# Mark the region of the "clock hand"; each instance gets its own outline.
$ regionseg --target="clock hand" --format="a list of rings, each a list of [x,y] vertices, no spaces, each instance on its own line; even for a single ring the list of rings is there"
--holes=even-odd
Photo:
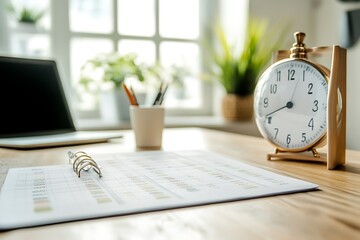
[[[298,79],[295,86],[291,97],[290,102],[292,102],[293,98],[297,88],[298,84],[300,81],[299,79]]]
[[[290,101],[287,102],[285,106],[279,108],[279,109],[272,111],[274,112],[269,113],[266,115],[264,116],[267,117],[272,114],[279,111],[285,108],[288,108],[289,109],[293,107],[293,105],[294,105],[292,101],[298,85],[300,81],[299,79],[298,79],[294,88],[291,96]]]
[[[290,100],[286,105],[276,110],[272,111],[272,112],[267,114],[266,116],[265,114],[265,117],[269,117],[268,116],[273,114],[274,113],[279,111],[285,108],[289,108],[289,109],[293,107],[293,104]]]

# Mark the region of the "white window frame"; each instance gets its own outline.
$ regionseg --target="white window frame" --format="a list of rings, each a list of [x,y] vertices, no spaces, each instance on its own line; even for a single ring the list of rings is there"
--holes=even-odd
[[[69,0],[51,0],[51,14],[52,18],[51,39],[51,55],[55,57],[60,67],[65,86],[68,91],[74,91],[70,86],[71,69],[70,62],[70,44],[72,37],[106,38],[112,40],[114,47],[114,51],[118,51],[118,43],[121,39],[144,40],[149,40],[154,41],[156,48],[156,59],[159,60],[159,46],[162,41],[189,42],[199,44],[201,60],[207,57],[207,52],[200,43],[205,39],[209,39],[211,35],[209,31],[214,24],[217,15],[216,10],[217,0],[199,0],[199,8],[200,24],[199,39],[193,40],[170,38],[164,38],[159,35],[159,0],[155,0],[156,22],[155,26],[156,28],[155,35],[151,37],[146,37],[128,36],[118,33],[117,14],[117,0],[113,0],[113,32],[108,34],[71,32],[69,21]],[[166,114],[174,116],[213,115],[213,86],[210,82],[203,81],[202,86],[202,100],[203,106],[199,109],[168,109]],[[81,112],[74,115],[84,117],[95,117],[97,113],[83,113]],[[201,72],[206,70],[205,64],[201,63]],[[75,94],[68,94],[68,96],[75,96]],[[70,103],[74,100],[69,97]]]

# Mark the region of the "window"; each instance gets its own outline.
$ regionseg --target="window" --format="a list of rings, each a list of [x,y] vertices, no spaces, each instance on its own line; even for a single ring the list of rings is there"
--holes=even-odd
[[[45,10],[48,9],[50,4],[50,0],[46,0],[39,2],[35,0],[30,0],[24,1],[18,0],[8,1],[2,0],[1,4],[6,7],[0,13],[7,23],[7,26],[0,26],[2,34],[8,30],[10,34],[7,34],[9,43],[8,50],[11,54],[30,57],[51,57],[51,39],[49,34],[51,22],[49,12]],[[22,9],[27,9],[33,12],[43,12],[44,15],[36,26],[31,24],[21,24],[16,19],[20,18],[21,14],[20,13]],[[8,10],[11,5],[13,7],[13,11]],[[0,21],[4,21],[3,20],[0,16]]]
[[[211,98],[211,91],[206,91],[206,85],[203,80],[199,78],[203,69],[201,44],[203,35],[204,23],[211,25],[212,21],[208,16],[214,16],[210,13],[212,1],[196,0],[69,0],[60,1],[47,0],[42,3],[45,9],[50,9],[42,21],[42,29],[28,35],[24,31],[12,36],[19,44],[11,44],[11,53],[30,56],[52,57],[57,60],[63,78],[72,89],[72,101],[76,103],[75,107],[79,116],[96,117],[99,111],[96,96],[83,92],[79,92],[77,87],[81,66],[89,59],[100,53],[118,52],[124,54],[131,52],[136,53],[141,61],[151,64],[158,61],[164,66],[169,67],[175,65],[186,68],[192,74],[184,79],[182,88],[169,87],[165,103],[169,113],[174,115],[181,114],[209,114],[212,110],[211,105],[204,100]],[[36,0],[18,0],[19,4],[25,3],[38,4]]]

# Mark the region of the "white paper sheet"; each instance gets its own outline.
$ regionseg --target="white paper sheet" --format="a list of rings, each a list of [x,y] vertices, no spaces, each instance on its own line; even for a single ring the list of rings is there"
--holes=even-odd
[[[108,154],[93,156],[102,168],[103,177],[99,178],[95,172],[82,172],[79,179],[70,165],[36,167],[10,169],[1,191],[0,200],[0,229],[9,229],[100,217],[119,215],[179,207],[245,199],[310,190],[317,188],[315,184],[277,174],[216,154],[204,151],[181,151],[175,152],[154,151],[150,152],[139,152],[123,154]]]

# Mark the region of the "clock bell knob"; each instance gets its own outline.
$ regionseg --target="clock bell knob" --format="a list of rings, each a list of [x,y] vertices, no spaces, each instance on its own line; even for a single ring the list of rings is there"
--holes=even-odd
[[[306,46],[303,42],[306,35],[305,33],[301,32],[295,32],[294,34],[295,42],[290,50],[290,58],[307,58]]]

